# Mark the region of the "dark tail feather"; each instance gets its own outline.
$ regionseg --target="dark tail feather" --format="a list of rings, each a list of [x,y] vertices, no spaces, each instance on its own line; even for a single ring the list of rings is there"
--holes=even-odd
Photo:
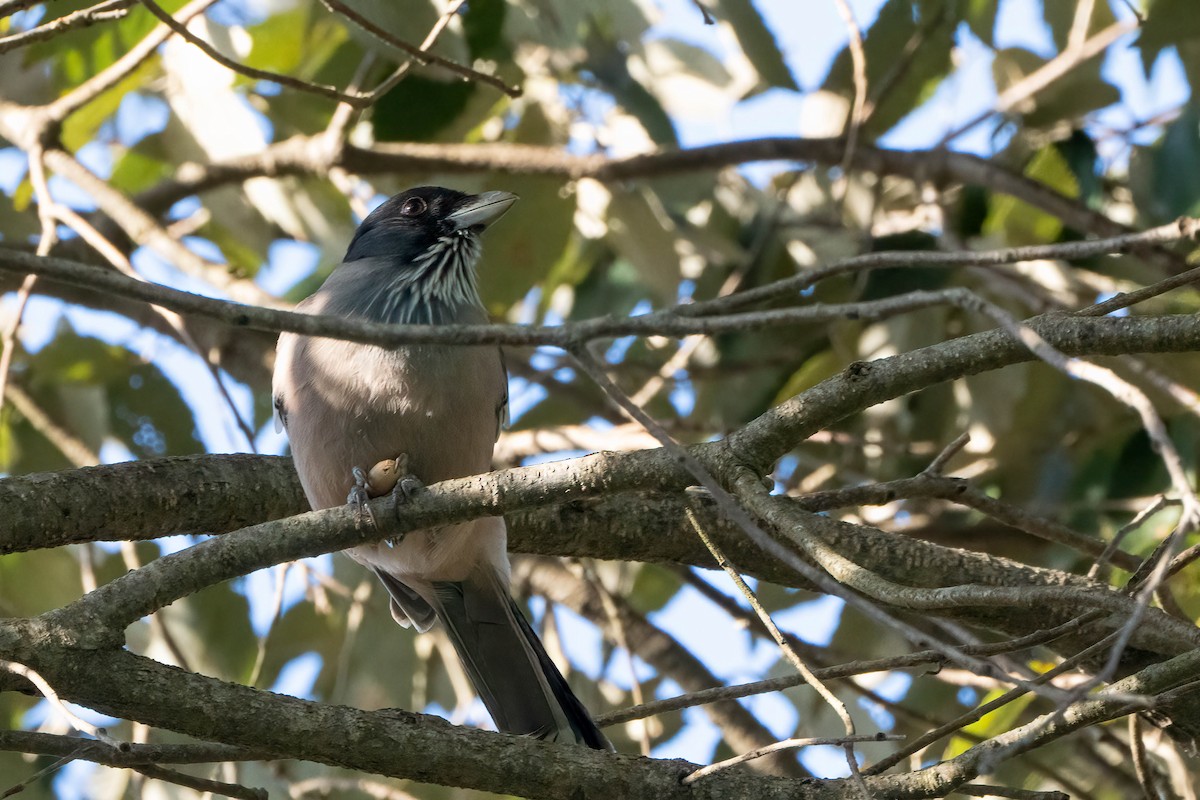
[[[473,576],[466,581],[433,583],[438,603],[437,614],[442,620],[471,681],[500,731],[559,741],[572,741],[603,750],[613,750],[549,657],[540,641],[500,580],[489,576]]]

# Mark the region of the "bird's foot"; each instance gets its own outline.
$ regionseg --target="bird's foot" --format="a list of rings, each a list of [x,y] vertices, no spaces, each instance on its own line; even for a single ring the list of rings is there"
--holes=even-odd
[[[408,471],[408,454],[401,454],[395,461],[397,478],[391,491],[398,513],[401,506],[409,502],[419,493],[425,490],[424,484],[414,475]],[[388,545],[392,547],[398,546],[405,537],[401,536],[387,540]]]
[[[351,470],[354,481],[347,498],[347,503],[355,509],[358,519],[358,528],[366,527],[368,521],[372,526],[376,526],[376,521],[367,501],[372,497],[370,493],[370,484],[367,473],[359,467],[355,466]]]
[[[377,463],[364,476],[364,489],[370,497],[379,497],[390,492],[397,506],[407,503],[417,494],[425,489],[423,483],[408,471],[409,458],[405,452],[392,459],[386,459]],[[384,540],[389,547],[395,547],[403,540],[403,536]]]
[[[394,499],[398,505],[409,501],[425,489],[424,483],[408,470],[408,454],[402,454],[395,460],[397,479],[391,491]]]

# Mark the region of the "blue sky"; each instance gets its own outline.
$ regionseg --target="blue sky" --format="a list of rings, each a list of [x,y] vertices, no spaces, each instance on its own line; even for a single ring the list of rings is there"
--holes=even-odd
[[[739,103],[729,115],[676,120],[685,146],[769,135],[797,136],[805,93],[819,86],[833,58],[845,45],[846,32],[832,0],[757,0],[756,4],[773,31],[802,90],[799,94],[776,90]],[[200,439],[212,453],[250,450],[225,405],[214,401],[212,377],[196,357],[181,346],[113,316],[34,297],[26,313],[21,340],[34,351],[47,342],[63,317],[81,333],[122,345],[156,363],[180,389],[196,415]],[[747,634],[692,590],[686,589],[652,618],[700,657],[724,681],[756,680],[777,658],[774,647],[752,643]],[[989,50],[964,29],[958,38],[962,65],[926,104],[888,133],[880,143],[897,148],[927,148],[961,123],[990,108],[994,101]],[[1096,122],[1119,129],[1180,105],[1190,94],[1176,55],[1166,51],[1147,78],[1127,36],[1105,58],[1104,75],[1121,88],[1123,102],[1096,115]],[[1022,47],[1046,56],[1054,50],[1037,0],[1003,0],[996,35],[1001,47]],[[728,47],[715,28],[704,26],[691,0],[660,0],[661,18],[651,35],[678,38],[722,56]],[[277,242],[258,281],[271,292],[283,292],[316,266],[317,252],[305,243]],[[781,626],[816,644],[825,643],[834,631],[841,604],[826,599],[800,605],[779,616]],[[684,733],[655,747],[655,755],[704,761],[710,757],[719,734],[699,711],[691,711]],[[117,137],[127,144],[164,125],[166,106],[156,99],[128,99],[113,123]],[[593,675],[599,669],[600,645],[595,630],[566,611],[559,613],[571,658]],[[773,695],[746,702],[780,738],[792,735],[797,719],[793,705]],[[274,689],[303,696],[310,690],[320,666],[312,657],[298,660],[284,672]],[[269,621],[273,577],[262,573],[245,581],[258,630]],[[24,172],[24,157],[12,150],[0,150],[0,189],[11,195]],[[151,279],[195,290],[178,272],[150,255],[138,253],[137,263]],[[821,775],[843,775],[846,768],[840,753],[814,749],[801,756],[808,767]],[[954,147],[988,156],[997,145],[991,125],[980,125],[955,142]],[[286,443],[268,421],[259,432],[253,445],[259,452],[282,453]],[[80,156],[101,175],[112,169],[107,149],[97,144],[86,147]],[[855,16],[864,29],[870,25],[882,4],[881,0],[850,0]],[[52,184],[58,198],[85,209],[91,203],[63,180]],[[1118,142],[1104,144],[1103,157],[1119,168],[1129,156]],[[227,382],[243,416],[250,416],[251,398],[246,388]],[[888,696],[901,697],[909,682],[902,674],[882,685]],[[70,794],[86,766],[79,765],[64,773],[62,790]],[[779,165],[756,165],[745,170],[752,179],[763,182]],[[514,387],[515,405],[535,400],[540,389]],[[130,457],[123,448],[110,444],[101,454],[109,462]],[[722,574],[709,578],[729,595],[737,593]],[[302,587],[290,584],[287,603],[299,601]],[[1123,17],[1131,13],[1118,1],[1113,10]],[[678,686],[665,685],[660,694],[677,693]],[[1139,135],[1147,141],[1157,133],[1150,128]],[[619,666],[613,679],[628,681]]]

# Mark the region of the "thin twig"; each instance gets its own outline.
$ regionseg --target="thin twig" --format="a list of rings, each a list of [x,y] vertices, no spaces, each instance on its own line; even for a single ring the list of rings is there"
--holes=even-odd
[[[772,502],[781,498],[768,497],[760,479],[745,471],[739,471],[732,480],[737,499],[721,485],[694,455],[679,445],[661,425],[637,406],[610,380],[590,352],[582,348],[570,351],[576,362],[618,407],[654,435],[680,464],[709,492],[727,518],[745,533],[754,544],[827,593],[840,597],[870,618],[915,642],[922,642],[971,670],[994,675],[998,672],[992,665],[966,655],[959,649],[921,631],[879,607],[872,600],[881,598],[904,605],[920,604],[919,598],[929,595],[925,602],[941,603],[943,594],[953,594],[954,590],[938,589],[933,594],[894,584],[871,573],[866,583],[877,591],[868,598],[858,594],[863,582],[852,578],[868,576],[867,572],[842,556],[801,526],[789,525],[781,531],[821,567],[814,567],[764,531],[751,514],[774,523],[779,515],[763,501]],[[1009,681],[1035,692],[1049,694],[1059,700],[1061,692],[1049,692],[1039,685],[1009,676]],[[1104,604],[1127,605],[1124,598],[1099,595],[1091,600]],[[991,601],[1004,592],[988,587],[986,594]],[[972,587],[955,587],[959,594],[976,594]],[[1033,595],[1043,595],[1043,589],[1021,589]],[[796,509],[787,507],[786,514],[794,519]],[[1055,587],[1043,587],[1053,593]]]
[[[30,180],[39,199],[37,210],[41,229],[35,256],[43,257],[49,253],[58,240],[58,235],[55,220],[48,207],[40,200],[48,200],[50,196],[45,172],[44,153],[41,143],[35,140],[28,154]],[[0,410],[8,394],[6,390],[8,378],[16,348],[18,331],[27,305],[38,277],[31,272],[23,280],[18,292],[12,319],[2,333],[0,344]]]
[[[368,341],[373,344],[423,343],[500,344],[547,344],[569,347],[596,337],[651,333],[674,336],[742,330],[771,324],[821,322],[842,318],[881,319],[893,314],[948,302],[975,309],[980,303],[964,290],[918,291],[885,300],[824,306],[817,305],[733,315],[734,307],[790,292],[833,272],[908,264],[936,265],[1006,263],[1037,256],[1078,257],[1088,253],[1119,252],[1151,241],[1172,241],[1192,236],[1198,227],[1195,220],[1183,220],[1138,234],[1103,240],[976,253],[872,254],[849,259],[808,274],[730,296],[677,307],[633,318],[592,320],[554,327],[506,326],[387,326],[356,320],[314,316],[233,304],[152,285],[138,285],[93,267],[59,259],[38,259],[19,251],[0,250],[0,269],[37,273],[70,283],[162,305],[180,312],[205,315],[245,327]]]
[[[1107,681],[1114,675],[1125,648],[1166,576],[1174,550],[1186,535],[1200,526],[1200,501],[1192,487],[1182,459],[1163,422],[1148,397],[1139,389],[1108,369],[1079,358],[1070,358],[1052,346],[1028,326],[1019,323],[1004,310],[977,297],[978,308],[1026,345],[1039,358],[1068,375],[1095,384],[1138,413],[1143,427],[1157,451],[1183,504],[1183,513],[1177,527],[1155,554],[1152,570],[1136,595],[1135,607],[1124,624],[1102,671],[1096,681]]]
[[[89,194],[103,212],[116,222],[135,243],[149,247],[178,269],[227,293],[232,299],[265,307],[279,307],[279,301],[253,282],[237,278],[228,266],[211,262],[189,249],[170,235],[157,220],[123,194],[82,164],[73,154],[61,149],[46,150],[47,164],[56,172],[67,178]]]
[[[53,219],[66,224],[122,274],[141,282],[148,283],[134,268],[124,253],[95,228],[91,223],[72,209],[54,200],[47,188],[36,189],[39,214],[46,213]],[[250,452],[257,452],[253,428],[243,417],[224,382],[220,369],[196,341],[179,314],[157,305],[151,305],[152,311],[161,317],[182,343],[194,352],[207,367],[219,393],[237,426],[245,438]],[[35,188],[39,185],[37,177],[40,173],[30,171],[34,177]]]
[[[120,743],[110,737],[104,729],[93,725],[72,712],[61,700],[51,685],[37,672],[22,664],[8,660],[0,659],[0,668],[24,678],[32,684],[53,708],[63,715],[71,726],[78,731],[92,736],[104,743],[113,747],[121,747]]]
[[[74,756],[68,755],[55,760],[43,768],[36,771],[23,780],[11,786],[4,791],[0,793],[0,800],[11,797],[22,792],[30,786],[55,772],[75,760]]]
[[[1139,377],[1143,378],[1151,385],[1164,392],[1194,416],[1200,417],[1200,394],[1190,388],[1179,383],[1165,374],[1150,366],[1143,360],[1130,356],[1121,359],[1122,363]]]
[[[1022,324],[1001,308],[974,295],[961,297],[964,308],[973,308],[988,316],[1025,345],[1040,359],[1069,376],[1092,383],[1104,389],[1117,400],[1137,412],[1147,433],[1158,450],[1176,491],[1184,503],[1184,517],[1180,525],[1189,531],[1200,522],[1200,501],[1192,488],[1181,457],[1169,436],[1164,424],[1146,395],[1139,389],[1111,371],[1080,358],[1069,357],[1049,344],[1029,326]]]
[[[625,653],[629,673],[632,696],[636,705],[644,704],[644,692],[634,664],[635,652],[630,645],[624,622],[618,610],[614,599],[590,559],[579,559],[578,563],[582,574],[581,578],[589,583],[600,600],[616,645]],[[649,725],[643,724],[639,726],[641,755],[650,758],[652,746]]]
[[[498,89],[513,99],[522,95],[522,90],[518,87],[510,86],[498,77],[479,72],[471,68],[429,52],[424,52],[418,47],[397,37],[339,0],[320,0],[331,11],[346,18],[387,45],[397,48],[413,57],[422,64],[432,64],[458,75],[464,79],[486,84]]]
[[[1120,545],[1127,535],[1141,526],[1145,520],[1168,505],[1166,495],[1159,495],[1151,505],[1138,512],[1131,521],[1118,529],[1087,573],[1087,577],[1091,579],[1097,579],[1103,574],[1108,563],[1119,550]]]
[[[869,797],[870,793],[862,781],[853,747],[856,736],[855,724],[845,706],[814,673],[792,647],[754,593],[742,578],[740,573],[730,562],[723,552],[702,526],[693,508],[689,506],[685,512],[689,523],[722,569],[746,599],[787,660],[808,685],[814,689],[839,718],[845,730],[845,737],[841,743],[846,747],[846,757],[852,774],[857,776],[857,787],[862,797]]]
[[[226,56],[206,41],[190,31],[185,24],[179,22],[153,0],[139,0],[151,13],[182,38],[205,53],[208,57],[236,73],[258,80],[273,82],[280,85],[328,98],[360,108],[366,107],[374,97],[369,94],[343,92],[335,87],[308,81],[248,66]]]
[[[1052,59],[999,94],[992,108],[976,116],[944,136],[938,146],[945,147],[960,136],[994,115],[1005,114],[1053,84],[1074,69],[1102,52],[1122,36],[1137,28],[1136,21],[1121,21],[1111,25],[1076,47],[1068,47]]]
[[[929,731],[864,770],[865,775],[879,774],[948,735],[977,721],[987,714],[1015,701],[1027,693],[1026,688],[1018,686],[1007,691],[992,700],[980,705]],[[1115,632],[1034,678],[1033,683],[1037,685],[1047,684],[1054,678],[1075,668],[1081,663],[1103,650],[1117,638]],[[1080,616],[1093,620],[1099,618],[1099,614],[1093,613]]]
[[[274,570],[276,578],[272,617],[265,632],[258,638],[255,661],[249,677],[246,682],[248,686],[256,686],[260,677],[265,661],[267,646],[271,630],[281,617],[283,607],[285,583],[289,570],[294,562],[290,562],[277,566]]]
[[[1071,52],[1079,52],[1086,44],[1088,31],[1094,10],[1095,0],[1079,0],[1068,36],[1067,43],[1065,50]]]
[[[964,784],[955,788],[954,792],[963,795],[990,798],[995,797],[1008,798],[1012,800],[1071,800],[1071,796],[1063,792],[1055,790],[1046,791],[1032,790],[981,784]]]
[[[135,281],[109,271],[53,257],[36,258],[29,254],[0,248],[0,270],[30,272],[59,281],[160,305],[180,313],[214,318],[241,328],[274,332],[287,331],[313,336],[323,336],[380,345],[431,343],[460,344],[549,345],[569,349],[595,339],[631,335],[685,336],[698,333],[713,334],[784,325],[818,324],[840,319],[881,320],[904,313],[954,302],[958,290],[920,291],[882,300],[757,311],[710,317],[681,316],[670,310],[626,318],[603,317],[559,326],[532,326],[509,324],[447,325],[394,325],[332,315],[317,315],[236,303],[175,290],[165,286]]]
[[[16,301],[12,316],[0,336],[0,408],[9,395],[7,384],[12,362],[16,349],[17,335],[24,312],[37,280],[37,275],[31,272],[24,277],[16,295]]]
[[[365,579],[360,582],[349,596],[350,603],[345,615],[346,622],[336,664],[333,685],[330,695],[331,702],[341,702],[351,681],[353,651],[365,612],[365,607],[373,592],[377,581]],[[314,570],[309,570],[310,575],[319,576],[322,574]]]
[[[1136,714],[1129,714],[1127,726],[1129,745],[1136,777],[1143,791],[1144,800],[1157,800],[1160,796],[1155,786],[1154,772],[1148,758],[1140,724],[1140,717]]]
[[[1138,290],[1118,294],[1106,300],[1075,312],[1079,316],[1105,316],[1161,295],[1180,287],[1200,281],[1200,267],[1194,267],[1164,279]],[[1192,227],[1186,238],[1194,238],[1195,231]],[[1189,225],[1189,221],[1181,220],[1177,223],[1185,227]]]
[[[149,778],[189,788],[199,792],[215,794],[240,800],[268,800],[268,792],[264,789],[248,787],[242,785],[198,777],[156,765],[142,765],[129,768]]]
[[[848,47],[851,57],[854,93],[851,111],[846,124],[845,141],[845,153],[841,162],[841,173],[837,202],[843,202],[849,189],[850,179],[850,168],[854,161],[860,131],[864,120],[868,93],[866,57],[861,29],[847,0],[834,0],[834,4],[846,28],[848,36]]]
[[[940,499],[975,510],[1003,524],[1049,542],[1055,543],[1092,557],[1110,559],[1124,570],[1135,570],[1141,562],[1139,558],[1116,547],[1050,519],[1036,515],[1019,506],[996,499],[960,478],[941,475],[930,475],[927,470],[913,477],[884,482],[815,492],[795,496],[795,503],[806,510],[819,513],[857,505],[884,505],[903,499],[927,498]]]
[[[739,685],[715,687],[613,711],[596,717],[597,724],[603,727],[719,701],[779,691],[799,685],[804,681],[801,675],[794,675],[757,681]],[[852,662],[813,670],[823,680],[829,680],[915,667],[927,664],[942,664],[946,659],[942,653],[932,650],[923,650],[915,653],[879,659]],[[1102,612],[1089,612],[1054,628],[1003,642],[963,647],[962,651],[967,655],[990,656],[1007,652],[1014,652],[1046,644],[1069,634],[1076,633],[1103,616]]]
[[[930,463],[922,472],[922,476],[940,476],[949,460],[964,448],[970,441],[970,436],[968,432],[964,432],[947,445]]]
[[[863,743],[904,740],[905,736],[900,734],[889,734],[880,733],[872,735],[857,735],[831,738],[825,737],[795,738],[780,741],[698,769],[682,778],[681,784],[689,785],[703,778],[725,769],[783,750],[796,749],[812,746],[851,746],[855,743]]]
[[[380,143],[369,149],[347,145],[341,161],[335,163],[329,151],[313,144],[318,135],[298,136],[270,145],[257,153],[205,165],[189,164],[186,170],[137,196],[139,203],[160,213],[184,197],[252,177],[321,174],[339,164],[357,173],[375,175],[402,172],[497,175],[502,174],[557,176],[568,180],[591,177],[607,184],[702,171],[713,172],[723,167],[759,161],[796,161],[829,166],[840,164],[846,150],[842,138],[764,137],[682,149],[662,149],[638,155],[613,157],[598,153],[572,155],[561,148],[507,143],[451,144],[412,142]],[[1097,236],[1112,236],[1130,232],[1130,228],[1043,184],[977,156],[951,151],[900,151],[859,142],[853,168],[883,176],[899,176],[920,184],[980,184],[999,194],[1010,195],[1062,220],[1068,227]],[[1155,247],[1146,249],[1142,256],[1166,275],[1188,269],[1180,255]]]
[[[58,425],[23,389],[16,385],[10,384],[4,388],[4,396],[35,430],[40,434],[76,467],[92,466],[101,463],[98,455],[75,435]]]
[[[110,89],[130,74],[156,51],[173,33],[172,29],[163,24],[152,31],[109,66],[66,94],[41,109],[47,119],[60,123],[72,113],[93,101],[97,97]],[[191,19],[204,12],[216,0],[193,0],[172,18],[185,26]]]
[[[427,54],[454,16],[457,15],[466,0],[451,0],[442,14],[432,27],[424,40],[417,48],[417,53],[410,53],[409,57],[386,79],[371,92],[372,97],[381,97],[397,85],[411,69],[413,64],[417,62],[420,54]]]
[[[94,6],[69,13],[26,31],[0,38],[0,54],[40,41],[48,40],[68,30],[84,28],[103,22],[122,18],[127,14],[129,6],[133,5],[139,0],[108,0]]]
[[[1167,577],[1171,577],[1200,557],[1200,544],[1196,544],[1182,551],[1173,558],[1167,573]]]
[[[289,797],[293,800],[303,800],[307,797],[318,796],[323,798],[344,796],[343,793],[355,791],[365,794],[374,800],[418,800],[414,796],[400,789],[369,778],[350,778],[318,777],[307,779],[291,784],[288,789]]]
[[[795,296],[824,279],[838,275],[874,269],[904,267],[984,267],[1043,260],[1074,260],[1128,252],[1144,244],[1169,243],[1195,238],[1200,230],[1200,219],[1181,218],[1171,223],[1137,233],[1070,243],[1069,248],[1058,245],[1035,245],[983,251],[883,252],[862,254],[805,270],[793,276],[723,298],[699,302],[678,308],[678,313],[695,315],[723,313],[752,304],[787,296]],[[1118,296],[1079,313],[1086,316],[1100,316],[1180,286],[1200,280],[1200,266],[1146,289]],[[1115,304],[1124,297],[1125,305]]]

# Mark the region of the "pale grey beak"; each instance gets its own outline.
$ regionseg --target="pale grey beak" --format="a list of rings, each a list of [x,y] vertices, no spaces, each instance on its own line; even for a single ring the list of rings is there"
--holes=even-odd
[[[447,220],[453,224],[456,230],[465,230],[473,228],[483,229],[501,217],[519,199],[515,194],[501,191],[489,191],[468,198],[462,207],[447,216]]]

